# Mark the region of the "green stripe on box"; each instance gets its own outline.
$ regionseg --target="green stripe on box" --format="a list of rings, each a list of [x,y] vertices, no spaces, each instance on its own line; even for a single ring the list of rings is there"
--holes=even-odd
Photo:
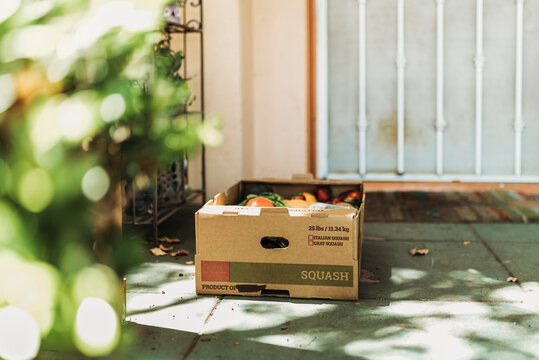
[[[271,263],[260,263],[230,262],[230,282],[239,283],[272,284],[285,284],[302,285],[325,286],[353,287],[354,276],[353,271],[353,266],[327,265],[293,264]]]

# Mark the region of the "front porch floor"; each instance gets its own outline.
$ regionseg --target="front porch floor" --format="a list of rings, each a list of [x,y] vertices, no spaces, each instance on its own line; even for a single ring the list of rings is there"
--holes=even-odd
[[[195,294],[194,265],[186,264],[194,260],[195,249],[193,207],[183,210],[162,227],[161,234],[182,239],[182,248],[189,250],[190,255],[176,259],[169,256],[156,257],[148,253],[148,261],[127,276],[127,322],[140,336],[129,358],[178,359],[404,359],[539,359],[539,224],[476,224],[366,223],[362,267],[374,274],[371,278],[380,282],[360,284],[360,301],[341,301],[223,296],[199,296]],[[427,256],[410,256],[411,248],[429,248]],[[518,283],[506,282],[508,277],[518,277]]]

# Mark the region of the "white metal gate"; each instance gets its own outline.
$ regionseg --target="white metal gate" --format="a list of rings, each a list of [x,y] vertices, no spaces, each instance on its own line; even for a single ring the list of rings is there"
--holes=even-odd
[[[511,0],[317,0],[317,176],[323,178],[360,178],[368,180],[539,182],[539,41],[539,1]]]

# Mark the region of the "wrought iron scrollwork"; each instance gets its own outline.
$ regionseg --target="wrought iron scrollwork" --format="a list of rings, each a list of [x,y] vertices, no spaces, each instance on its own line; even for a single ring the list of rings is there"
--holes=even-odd
[[[178,24],[176,23],[168,23],[165,28],[165,32],[172,33],[195,32],[202,32],[202,0],[184,0],[180,2],[179,1],[178,6],[183,9],[182,22]],[[198,8],[200,9],[198,18],[189,19],[188,13],[190,13],[187,8]]]
[[[197,19],[191,19],[184,25],[187,31],[200,31],[202,28],[202,23]]]

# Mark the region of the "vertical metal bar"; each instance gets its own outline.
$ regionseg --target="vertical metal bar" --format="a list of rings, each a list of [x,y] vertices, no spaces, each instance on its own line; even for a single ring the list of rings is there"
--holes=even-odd
[[[401,176],[404,172],[404,100],[405,96],[404,81],[404,72],[406,61],[404,50],[404,0],[397,0],[397,56],[396,60],[397,68],[397,173]]]
[[[121,322],[123,324],[125,324],[126,320],[126,276],[123,276],[122,279],[123,297],[122,311]]]
[[[157,212],[158,204],[158,193],[157,189],[158,183],[158,170],[156,169],[154,173],[155,185],[154,193],[152,199],[153,212],[152,216],[152,220],[154,240],[156,247],[158,244],[158,216]],[[148,86],[148,92],[153,96],[152,92],[155,79],[155,54],[152,54],[151,59],[151,63],[150,80]]]
[[[183,155],[182,156],[179,162],[178,160],[178,164],[180,175],[180,180],[182,185],[181,188],[181,201],[182,203],[186,202],[187,198],[186,192],[186,188],[185,184],[187,183],[186,175],[185,177],[186,168],[188,165],[187,161]]]
[[[515,151],[514,172],[516,176],[521,176],[521,170],[522,134],[524,126],[522,115],[522,83],[523,61],[523,14],[524,0],[516,0],[517,9],[516,14],[516,33],[515,80],[515,117],[514,122],[515,144]]]
[[[183,31],[185,32],[182,32],[183,58],[182,64],[183,68],[183,73],[184,81],[187,81],[187,68],[186,63],[187,55],[186,57],[187,49],[187,32]],[[187,24],[187,3],[183,3],[183,21],[184,25]],[[187,106],[186,109],[187,111]]]
[[[199,4],[200,8],[200,73],[200,81],[201,85],[200,98],[201,116],[203,122],[205,117],[205,116],[204,79],[204,50],[203,31],[204,33],[203,24],[203,2],[204,1],[200,0]],[[206,201],[206,154],[205,147],[206,146],[202,145],[201,152],[201,178],[202,203],[204,204]]]
[[[132,199],[132,211],[133,221],[133,225],[135,225],[137,224],[136,215],[136,198],[135,181],[133,180],[131,181]]]
[[[188,81],[187,72],[187,31],[181,32],[182,50],[183,59],[182,64],[183,80],[187,82]],[[187,154],[181,152],[180,157],[181,166],[180,166],[182,177],[182,186],[184,190],[188,182],[188,174],[189,170]],[[182,19],[183,25],[187,27],[188,21],[187,7],[189,6],[189,2],[185,1],[182,6],[183,15]],[[184,107],[185,116],[186,118],[187,124],[189,124],[189,106],[187,102]]]
[[[155,170],[154,178],[155,180],[153,196],[152,202],[153,210],[153,215],[152,213],[153,220],[153,224],[152,222],[153,228],[154,242],[155,246],[158,246],[158,172],[159,171]]]
[[[435,122],[436,136],[436,175],[443,175],[443,132],[446,125],[444,117],[444,4],[445,0],[436,0],[437,10],[437,69],[436,86],[437,90],[436,97],[436,118]]]
[[[483,111],[483,69],[485,61],[483,49],[483,0],[476,0],[476,52],[474,61],[476,73],[475,90],[475,170],[475,174],[479,176],[482,172],[482,133]]]
[[[358,117],[359,137],[359,171],[361,176],[365,176],[366,172],[366,133],[368,125],[366,110],[366,6],[367,0],[358,0],[359,10],[358,16],[359,36],[358,53],[359,65],[358,73],[359,87],[359,113]]]
[[[316,73],[317,82],[316,86],[317,110],[317,123],[316,121],[317,132],[316,136],[317,140],[317,178],[325,178],[328,174],[328,160],[329,155],[328,146],[328,103],[329,99],[328,92],[328,12],[327,10],[328,0],[316,0]]]

